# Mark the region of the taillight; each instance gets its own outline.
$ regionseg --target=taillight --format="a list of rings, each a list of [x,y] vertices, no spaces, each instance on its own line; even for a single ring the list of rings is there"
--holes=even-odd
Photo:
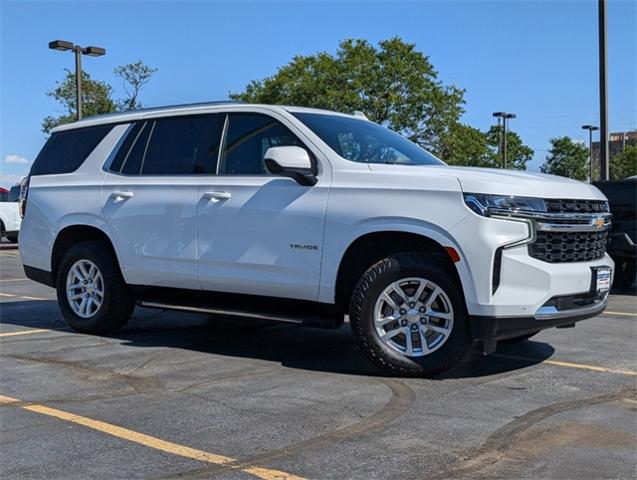
[[[20,217],[24,218],[26,210],[28,191],[30,180],[30,176],[26,176],[20,183],[19,209]]]

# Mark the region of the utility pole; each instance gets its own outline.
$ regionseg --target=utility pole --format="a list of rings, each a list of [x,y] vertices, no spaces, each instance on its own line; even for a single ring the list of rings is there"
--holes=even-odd
[[[81,59],[82,55],[94,56],[95,57],[105,55],[106,52],[104,48],[92,46],[86,47],[82,47],[71,42],[60,40],[49,42],[49,48],[54,50],[63,51],[73,51],[75,55],[75,72],[76,94],[76,119],[79,120],[82,118],[82,86],[81,82],[82,76],[82,72]]]
[[[609,179],[608,136],[608,117],[607,106],[608,102],[607,95],[607,65],[606,52],[607,54],[606,43],[607,38],[606,31],[606,19],[607,15],[606,0],[598,0],[598,14],[599,54],[599,80],[600,122],[600,180],[605,181]]]
[[[592,159],[593,161],[592,138],[592,132],[599,129],[599,127],[592,125],[583,125],[581,128],[589,131],[589,183],[593,183],[593,164]]]

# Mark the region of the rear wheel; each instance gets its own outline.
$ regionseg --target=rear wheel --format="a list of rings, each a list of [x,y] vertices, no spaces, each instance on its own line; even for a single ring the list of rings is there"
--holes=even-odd
[[[463,298],[459,287],[452,279],[450,268],[442,258],[418,253],[399,253],[380,261],[367,270],[355,288],[350,305],[350,323],[356,340],[362,350],[374,364],[384,370],[395,374],[411,376],[432,376],[448,370],[465,355],[471,344],[471,340]]]
[[[131,316],[134,308],[134,300],[120,273],[116,260],[103,243],[96,241],[84,241],[71,246],[64,255],[57,270],[56,282],[58,303],[65,319],[72,328],[85,333],[102,334],[114,331],[123,326]]]

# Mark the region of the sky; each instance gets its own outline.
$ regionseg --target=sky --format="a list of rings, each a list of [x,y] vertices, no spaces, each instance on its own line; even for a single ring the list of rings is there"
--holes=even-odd
[[[92,77],[112,83],[116,97],[124,97],[120,79],[113,76],[113,68],[140,59],[158,70],[140,96],[145,107],[226,99],[229,93],[241,91],[250,80],[271,76],[297,54],[307,55],[321,51],[334,52],[340,40],[359,37],[374,43],[395,36],[416,44],[417,49],[427,55],[444,83],[466,89],[464,122],[484,130],[493,124],[492,111],[516,112],[517,117],[509,124],[536,153],[527,168],[537,170],[547,154],[550,138],[566,135],[588,142],[588,134],[579,128],[585,123],[599,123],[597,33],[597,0],[543,1],[373,1],[344,2],[324,1],[273,2],[155,1],[30,1],[0,0],[0,186],[7,186],[26,174],[47,136],[40,129],[43,117],[62,113],[59,105],[46,95],[63,76],[64,68],[73,68],[73,55],[47,49],[48,42],[56,38],[107,49],[106,57],[84,57],[84,68]],[[608,32],[609,122],[611,131],[637,130],[637,3],[633,0],[608,0]]]

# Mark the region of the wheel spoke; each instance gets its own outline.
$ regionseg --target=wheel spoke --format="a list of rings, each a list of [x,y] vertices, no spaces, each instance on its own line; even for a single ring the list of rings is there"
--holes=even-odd
[[[387,292],[383,292],[382,297],[383,300],[391,307],[394,312],[399,312],[400,308]]]
[[[404,303],[409,303],[408,297],[402,289],[399,282],[394,282],[392,285],[394,292],[400,296]]]
[[[425,327],[427,329],[443,335],[447,335],[450,331],[446,328],[442,327],[429,323],[427,323]]]
[[[70,301],[71,300],[76,300],[82,298],[84,294],[82,293],[77,293],[79,294],[75,294],[68,297]]]
[[[73,290],[81,288],[84,285],[81,283],[76,283],[67,286],[67,290]]]
[[[448,320],[453,318],[453,314],[450,312],[443,312],[431,310],[428,310],[426,314],[427,316],[437,318]]]
[[[74,277],[78,279],[81,282],[85,280],[85,276],[82,273],[78,266],[76,264],[71,270],[72,273]]]
[[[395,322],[400,317],[396,316],[392,315],[393,316],[389,316],[382,318],[380,318],[376,319],[376,323],[379,327],[383,327],[392,322]]]
[[[401,333],[402,329],[398,327],[386,332],[381,336],[381,340],[385,342],[386,342],[391,339],[397,335]]]
[[[425,354],[430,352],[430,349],[427,343],[426,336],[426,327],[422,325],[419,329],[419,333],[420,337],[421,345],[422,352]]]
[[[413,345],[411,329],[410,327],[404,327],[403,329],[403,333],[406,339],[405,347],[405,354],[408,355],[413,355],[414,351],[413,350]]]
[[[427,281],[423,280],[421,280],[419,285],[417,289],[412,298],[412,301],[418,303],[422,294],[428,283]]]
[[[429,294],[424,303],[426,308],[429,309],[436,299],[441,293],[441,289],[437,286],[436,286],[433,291]]]

